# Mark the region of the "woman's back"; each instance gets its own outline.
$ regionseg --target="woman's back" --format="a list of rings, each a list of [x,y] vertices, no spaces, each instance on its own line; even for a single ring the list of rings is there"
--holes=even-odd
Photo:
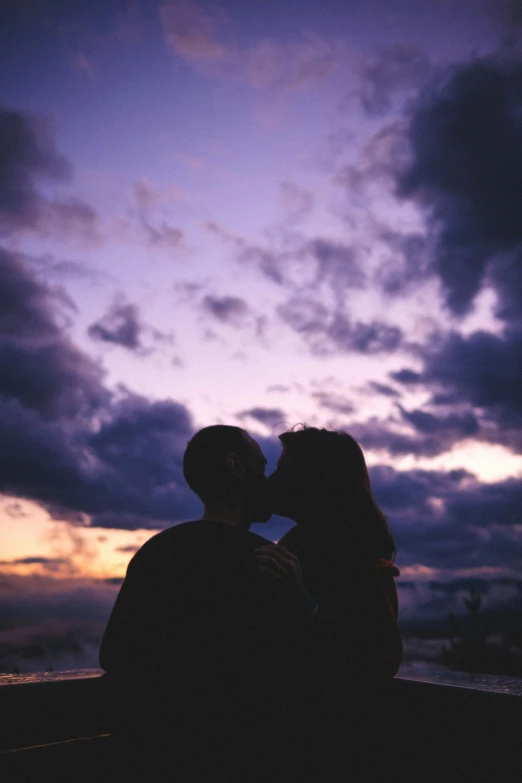
[[[397,593],[394,578],[399,572],[392,562],[383,558],[363,558],[354,556],[347,530],[340,526],[305,529],[296,524],[278,543],[295,554],[301,562],[304,585],[318,600],[319,608],[315,618],[315,635],[321,643],[340,652],[347,665],[354,669],[354,673],[362,672],[379,677],[392,677],[400,666],[402,655],[402,643],[397,621],[398,615]]]

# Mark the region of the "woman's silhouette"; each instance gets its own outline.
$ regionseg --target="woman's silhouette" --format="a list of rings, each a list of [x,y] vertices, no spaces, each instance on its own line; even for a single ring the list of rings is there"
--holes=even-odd
[[[401,662],[402,644],[397,622],[398,605],[394,577],[399,573],[393,564],[395,544],[384,516],[374,500],[363,452],[355,440],[348,433],[304,426],[280,435],[283,448],[276,471],[269,477],[275,513],[291,518],[297,523],[278,543],[299,557],[305,586],[318,600],[319,608],[314,625],[320,649],[329,653],[331,663],[337,662],[341,666],[343,680],[363,681],[388,679],[395,674]]]

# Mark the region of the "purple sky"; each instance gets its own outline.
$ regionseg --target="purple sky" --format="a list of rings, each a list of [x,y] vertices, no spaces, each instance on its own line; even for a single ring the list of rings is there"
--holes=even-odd
[[[478,582],[493,606],[516,601],[522,538],[522,64],[521,2],[479,0],[293,2],[31,2],[6,3],[0,35],[0,464],[2,559],[0,657],[14,648],[11,626],[17,623],[17,645],[39,633],[46,594],[51,605],[74,606],[74,590],[92,590],[96,607],[103,593],[108,607],[116,587],[102,580],[122,575],[133,550],[157,529],[199,515],[199,504],[184,485],[179,462],[193,430],[217,422],[241,424],[258,437],[273,467],[278,454],[277,433],[299,422],[346,429],[359,440],[368,458],[376,497],[388,516],[398,543],[405,622],[444,615],[450,600],[458,607],[469,579]],[[32,615],[16,620],[22,591],[41,598]],[[276,539],[286,526],[277,518],[259,531]]]

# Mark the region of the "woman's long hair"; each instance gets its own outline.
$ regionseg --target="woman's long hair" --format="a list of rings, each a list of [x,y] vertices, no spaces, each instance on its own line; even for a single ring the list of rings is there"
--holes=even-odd
[[[383,513],[375,501],[363,452],[353,437],[342,431],[333,431],[300,425],[296,428],[279,436],[288,456],[296,466],[303,491],[303,500],[310,515],[324,520],[325,527],[332,521],[341,524],[355,555],[365,558],[383,558],[393,560],[396,553],[396,546]]]

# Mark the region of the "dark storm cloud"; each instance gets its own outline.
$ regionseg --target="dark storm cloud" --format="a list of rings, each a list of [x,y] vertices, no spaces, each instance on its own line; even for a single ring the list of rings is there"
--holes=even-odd
[[[522,522],[521,509],[522,480],[515,479],[482,485],[470,474],[463,470],[446,472],[416,470],[398,472],[387,466],[373,466],[370,471],[374,496],[389,520],[398,545],[400,565],[420,563],[434,568],[458,568],[491,566],[519,569],[518,553],[522,538],[519,527]]]
[[[0,268],[0,302],[7,303],[0,315],[0,488],[6,494],[35,500],[57,517],[81,523],[89,515],[95,524],[124,528],[159,527],[195,514],[199,504],[185,485],[180,464],[184,448],[194,429],[189,413],[185,407],[172,401],[153,402],[123,390],[118,400],[104,385],[100,367],[75,347],[60,326],[60,298],[33,273],[23,258],[3,250],[4,263]]]
[[[0,106],[0,234],[7,234],[16,230],[29,228],[44,234],[61,237],[76,236],[91,240],[98,239],[98,216],[93,208],[78,198],[70,197],[57,200],[43,198],[39,187],[42,182],[59,182],[69,179],[71,171],[68,162],[56,149],[50,124],[45,118],[14,110],[10,110]]]
[[[421,372],[412,371],[407,368],[391,375],[395,380],[406,385],[421,384],[432,392],[431,404],[434,413],[419,413],[416,418],[410,418],[411,423],[420,431],[421,420],[434,429],[445,429],[452,420],[456,425],[459,414],[451,413],[448,418],[437,413],[437,406],[461,406],[463,401],[474,409],[474,414],[466,413],[466,419],[461,421],[463,437],[474,434],[479,439],[501,443],[516,451],[522,450],[522,376],[519,369],[522,358],[522,332],[517,329],[505,329],[501,336],[478,330],[465,337],[455,332],[442,336],[419,348],[418,353],[423,359],[424,367]]]
[[[432,352],[426,350],[425,367],[422,377],[425,382],[439,384],[446,396],[455,400],[464,399],[479,408],[483,409],[500,423],[511,426],[522,427],[522,377],[520,371],[520,361],[522,357],[522,331],[509,331],[503,336],[498,336],[485,332],[477,331],[466,337],[454,333],[445,338],[440,346]]]
[[[403,427],[397,428],[398,422],[392,419],[382,420],[371,419],[364,422],[355,422],[350,425],[350,432],[366,449],[385,451],[392,456],[411,455],[433,457],[448,451],[457,443],[463,439],[478,433],[478,424],[472,412],[454,413],[443,416],[436,416],[423,411],[405,412],[401,414],[403,421],[411,425],[412,432],[405,432]]]
[[[14,336],[18,338],[54,338],[60,335],[55,321],[56,295],[51,289],[37,279],[22,256],[0,247],[0,334],[4,337]]]
[[[36,500],[58,518],[74,518],[78,521],[90,517],[93,526],[127,529],[158,528],[197,514],[200,504],[185,484],[181,466],[183,452],[193,429],[188,413],[183,406],[168,401],[153,403],[143,398],[129,397],[104,409],[105,423],[95,432],[87,421],[82,425],[65,420],[46,422],[14,401],[8,403],[0,402],[0,485],[4,493]]]
[[[478,491],[464,490],[448,500],[448,512],[454,519],[458,519],[462,524],[476,527],[491,528],[496,525],[507,525],[513,527],[517,525],[522,525],[522,481],[518,479],[508,479],[504,481],[491,484],[482,485]],[[494,535],[494,528],[489,535]]]
[[[184,450],[194,430],[189,413],[183,405],[169,401],[152,402],[137,396],[130,396],[114,406],[106,423],[88,438],[87,445],[98,461],[99,471],[96,480],[98,499],[91,512],[98,514],[98,526],[110,526],[102,515],[124,514],[129,528],[165,526],[165,521],[179,520],[200,510],[200,503],[187,487],[182,472],[182,461]]]
[[[187,408],[172,401],[153,402],[120,389],[118,397],[105,387],[102,368],[76,347],[65,331],[69,313],[65,311],[66,295],[41,280],[23,257],[4,248],[0,250],[0,491],[39,502],[53,516],[78,524],[88,522],[117,527],[160,527],[192,515],[199,504],[185,485],[181,469],[182,452],[194,429]],[[78,201],[49,202],[36,190],[41,180],[62,178],[69,168],[54,147],[48,128],[42,121],[20,113],[1,110],[0,119],[0,215],[4,230],[29,227],[39,230],[58,219],[62,232],[76,224],[90,225],[94,218],[91,210]],[[92,328],[98,338],[118,343],[137,352],[140,348],[141,331],[136,308],[123,304]],[[149,328],[154,340],[169,337]]]
[[[390,377],[396,381],[403,384],[408,385],[412,385],[420,383],[422,380],[422,375],[408,368],[404,368],[398,371],[390,373]]]
[[[448,431],[454,432],[458,438],[464,438],[473,436],[477,434],[479,427],[477,419],[473,413],[469,411],[461,413],[451,413],[446,416],[436,416],[421,410],[408,411],[399,406],[403,418],[411,424],[417,432],[429,435]]]
[[[449,308],[458,316],[468,312],[476,295],[485,282],[494,285],[499,297],[497,312],[500,318],[512,323],[520,319],[522,299],[522,224],[520,206],[522,202],[522,61],[499,59],[480,59],[452,70],[423,93],[412,116],[409,132],[412,160],[398,178],[399,196],[415,199],[427,209],[436,242],[432,269],[440,278]]]
[[[242,321],[249,312],[249,308],[247,303],[244,299],[234,296],[221,296],[207,295],[202,299],[201,306],[203,311],[222,323],[236,325]]]
[[[0,396],[6,399],[15,399],[25,407],[37,411],[45,418],[55,418],[93,412],[107,399],[108,395],[101,383],[102,375],[101,368],[66,339],[61,339],[48,343],[18,343],[12,339],[3,341],[0,336]]]
[[[386,513],[404,515],[413,513],[415,519],[432,519],[434,515],[433,509],[429,505],[427,500],[431,497],[436,497],[444,499],[458,491],[464,482],[473,479],[473,475],[463,470],[456,470],[445,472],[421,470],[403,471],[397,471],[389,466],[377,465],[370,469],[373,490],[377,500],[382,506]]]
[[[17,111],[13,111],[0,107],[0,230],[4,231],[35,222],[41,202],[41,198],[36,185],[42,180],[62,180],[70,173],[67,162],[56,150],[48,125],[42,120]]]
[[[244,410],[236,414],[239,419],[242,419],[250,417],[270,428],[272,428],[279,424],[285,424],[285,412],[278,408],[253,407],[252,409]]]
[[[83,411],[92,410],[101,405],[108,396],[102,386],[102,373],[99,366],[76,348],[60,328],[59,322],[62,312],[60,297],[33,274],[23,257],[0,248],[0,355],[0,398],[18,400],[25,407],[37,411],[46,418],[75,415]]]

